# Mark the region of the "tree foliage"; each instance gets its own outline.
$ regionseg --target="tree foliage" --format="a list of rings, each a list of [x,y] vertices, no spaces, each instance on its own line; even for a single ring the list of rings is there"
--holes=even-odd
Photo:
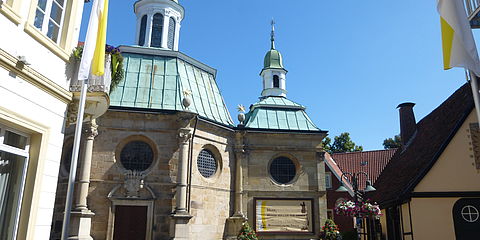
[[[335,136],[334,139],[333,144],[331,138],[327,137],[322,141],[323,146],[325,151],[329,153],[333,153],[352,152],[363,151],[363,147],[354,143],[350,137],[350,135],[348,132],[344,132],[339,135],[340,136]]]
[[[388,138],[383,141],[383,143],[384,149],[389,149],[398,148],[402,146],[401,139],[400,135],[395,135],[394,138]]]

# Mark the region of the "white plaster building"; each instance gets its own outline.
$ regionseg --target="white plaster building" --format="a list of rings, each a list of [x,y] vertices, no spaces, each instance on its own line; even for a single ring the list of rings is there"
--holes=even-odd
[[[0,149],[0,239],[5,240],[19,239],[40,240],[49,239],[59,167],[64,137],[64,127],[67,105],[72,101],[73,95],[68,89],[70,81],[66,65],[69,61],[72,50],[77,44],[84,2],[80,0],[0,0]]]

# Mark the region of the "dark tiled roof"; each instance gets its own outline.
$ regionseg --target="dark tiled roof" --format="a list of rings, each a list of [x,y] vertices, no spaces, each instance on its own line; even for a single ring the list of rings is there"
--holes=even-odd
[[[417,123],[417,130],[410,140],[407,146],[398,150],[384,170],[374,185],[377,190],[370,195],[372,199],[380,203],[382,207],[386,207],[390,205],[406,199],[408,195],[433,165],[472,110],[474,105],[470,87],[467,83],[459,89],[438,107]]]
[[[332,154],[332,157],[338,165],[343,172],[357,173],[362,171],[368,174],[372,184],[376,181],[380,174],[396,151],[396,149],[391,149],[387,150],[382,150],[368,151],[358,152],[340,153],[336,153]],[[365,180],[360,176],[359,186],[360,190],[365,188]]]

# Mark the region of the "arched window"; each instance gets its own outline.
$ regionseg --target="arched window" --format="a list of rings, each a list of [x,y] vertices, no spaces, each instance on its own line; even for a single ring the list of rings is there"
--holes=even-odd
[[[153,17],[152,31],[151,40],[151,47],[161,47],[162,42],[163,22],[164,18],[162,14],[158,13],[156,13]]]
[[[173,50],[174,46],[175,34],[176,27],[174,18],[172,17],[170,17],[169,21],[168,38],[167,46],[168,48]]]
[[[145,43],[146,24],[147,22],[147,15],[144,15],[141,20],[140,33],[138,43],[139,46],[143,46]]]
[[[279,77],[278,75],[274,75],[273,78],[273,87],[275,88],[279,88]]]

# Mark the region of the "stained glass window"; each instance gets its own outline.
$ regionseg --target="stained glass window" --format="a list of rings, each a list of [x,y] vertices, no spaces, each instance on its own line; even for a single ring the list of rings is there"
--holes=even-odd
[[[294,178],[296,174],[296,167],[293,161],[288,158],[284,157],[278,157],[271,162],[270,169],[270,174],[275,181],[281,184],[286,184],[291,182]]]
[[[200,152],[200,153],[197,159],[197,167],[201,175],[206,178],[212,177],[216,172],[217,170],[217,163],[211,151],[204,149]]]

